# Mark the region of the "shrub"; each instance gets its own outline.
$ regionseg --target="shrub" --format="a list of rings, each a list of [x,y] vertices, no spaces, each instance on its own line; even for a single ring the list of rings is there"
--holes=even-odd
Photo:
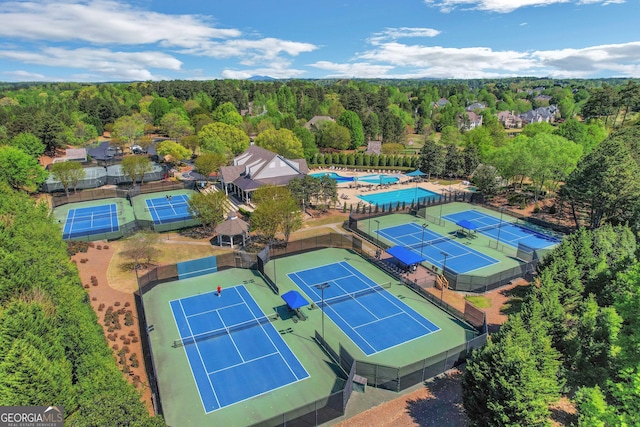
[[[131,311],[127,311],[125,315],[125,319],[124,322],[125,326],[132,326],[134,323],[134,319]]]

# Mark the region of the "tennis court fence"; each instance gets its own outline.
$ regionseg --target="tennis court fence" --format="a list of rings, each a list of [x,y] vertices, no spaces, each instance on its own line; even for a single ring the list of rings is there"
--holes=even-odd
[[[195,181],[158,181],[156,182],[150,182],[127,188],[126,187],[85,189],[72,193],[67,197],[64,192],[56,192],[51,194],[51,199],[52,207],[55,208],[70,203],[82,202],[112,198],[121,198],[125,199],[134,197],[143,194],[175,190],[186,189],[195,190],[197,186]]]
[[[485,208],[499,213],[502,212],[505,214],[515,218],[523,222],[535,230],[536,227],[541,227],[544,234],[548,234],[549,230],[553,230],[557,235],[557,237],[561,238],[565,235],[572,233],[575,229],[570,227],[537,218],[527,216],[511,210],[506,209],[502,211],[501,208],[489,204],[479,203],[475,203],[476,204]],[[474,203],[472,199],[470,203]]]
[[[537,263],[540,255],[547,254],[548,250],[544,250],[528,248],[524,247],[519,249],[517,257],[524,262],[517,266],[503,270],[487,276],[480,276],[472,274],[458,274],[447,267],[444,274],[449,283],[450,288],[457,291],[474,292],[485,292],[507,284],[516,279],[535,274]],[[371,245],[379,247],[383,251],[391,246],[378,239],[374,239],[366,233],[367,226],[363,231],[358,226],[359,220],[355,215],[350,215],[349,220],[345,222],[344,226],[360,238],[368,241]],[[424,242],[425,246],[444,241],[454,240],[448,237],[445,236]],[[403,275],[392,271],[387,272],[411,287],[412,286]],[[377,263],[377,259],[364,251],[360,245],[359,252],[370,259],[371,262]],[[517,254],[511,247],[502,249],[506,253],[511,252],[513,256]],[[527,251],[532,251],[534,249],[537,255],[535,259]],[[419,249],[423,244],[419,244],[410,246],[414,249]],[[367,222],[370,219],[365,216]],[[381,213],[379,216],[386,215]]]

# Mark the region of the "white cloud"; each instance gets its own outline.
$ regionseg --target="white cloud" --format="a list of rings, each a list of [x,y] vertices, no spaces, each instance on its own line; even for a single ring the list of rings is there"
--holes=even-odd
[[[2,72],[2,75],[6,77],[7,80],[14,81],[53,81],[54,79],[46,77],[45,75],[39,73],[35,73],[22,70],[16,70],[12,71],[8,71]]]
[[[482,47],[458,48],[448,48],[437,46],[409,45],[398,43],[387,43],[381,45],[376,49],[364,53],[359,56],[369,61],[391,63],[402,67],[421,68],[443,68],[450,69],[456,74],[462,71],[481,69],[497,69],[515,72],[532,69],[537,64],[525,52],[509,51],[494,51],[490,48]]]
[[[297,56],[302,53],[310,52],[318,48],[314,44],[290,41],[273,38],[264,38],[257,40],[235,39],[219,42],[210,42],[193,49],[183,50],[180,53],[193,55],[214,57],[219,59],[235,57],[242,58],[242,65],[253,65],[259,62],[271,62],[275,60],[282,54],[286,54],[290,56]]]
[[[530,55],[546,67],[551,67],[558,72],[564,72],[571,76],[586,77],[604,71],[617,76],[634,77],[640,77],[640,42],[628,42],[630,43],[601,45],[578,49],[566,49],[534,52]]]
[[[507,13],[523,7],[538,6],[545,6],[558,3],[593,4],[600,4],[604,5],[624,3],[627,0],[423,0],[427,5],[439,8],[441,12],[447,13],[459,8],[468,9],[474,9],[502,13]]]
[[[341,64],[328,61],[319,61],[309,65],[313,67],[330,71],[332,72],[325,77],[369,78],[384,77],[386,73],[395,67],[392,65],[378,65],[365,62],[351,63],[347,63]]]
[[[295,56],[318,49],[313,44],[269,37],[258,39],[256,35],[244,36],[240,30],[231,28],[218,28],[210,17],[198,15],[170,15],[137,8],[120,0],[44,0],[40,2],[18,1],[0,3],[0,38],[31,42],[33,47],[27,51],[27,47],[4,48],[0,57],[44,65],[57,66],[70,62],[57,55],[47,59],[54,45],[107,47],[126,46],[128,51],[132,46],[151,46],[131,55],[124,52],[104,51],[117,58],[101,55],[99,49],[87,48],[77,49],[73,54],[81,59],[86,55],[80,53],[94,52],[88,56],[98,55],[97,60],[106,66],[98,66],[83,62],[67,65],[74,68],[86,66],[89,72],[108,70],[110,76],[115,72],[111,63],[119,65],[123,62],[127,64],[122,71],[126,76],[139,76],[141,80],[155,77],[146,69],[150,67],[176,70],[180,68],[180,61],[165,53],[147,52],[172,49],[177,53],[187,55],[206,56],[218,59],[240,58],[240,65],[251,66],[260,65],[276,69],[285,60],[282,56]],[[139,59],[128,56],[141,55]],[[42,50],[41,45],[50,46]]]
[[[76,49],[55,48],[51,47],[38,52],[11,50],[0,50],[0,58],[17,61],[24,63],[54,67],[75,68],[93,71],[104,78],[98,80],[112,79],[117,80],[156,80],[162,77],[154,75],[148,68],[170,69],[175,71],[180,70],[182,62],[165,53],[145,51],[139,52],[122,52],[105,49],[82,48]]]
[[[575,77],[585,78],[612,75],[624,77],[640,77],[640,42],[594,46],[581,49],[566,49],[539,51],[496,51],[486,47],[448,48],[437,46],[409,45],[395,42],[376,45],[370,50],[358,55],[352,62],[340,63],[321,61],[309,65],[331,72],[326,77],[399,78],[494,78],[526,75],[530,76]]]
[[[402,38],[428,37],[429,38],[438,36],[442,32],[436,29],[428,28],[404,27],[400,27],[398,28],[387,28],[381,32],[375,33],[367,40],[372,44],[377,44],[384,41],[391,40],[396,40]]]
[[[106,0],[52,1],[46,0],[42,2],[8,2],[0,3],[0,37],[9,37],[26,40],[41,40],[53,42],[79,41],[102,45],[110,44],[131,45],[158,43],[170,47],[193,47],[213,39],[222,39],[241,36],[241,32],[236,29],[213,28],[204,17],[189,15],[170,15],[137,9],[126,3]]]

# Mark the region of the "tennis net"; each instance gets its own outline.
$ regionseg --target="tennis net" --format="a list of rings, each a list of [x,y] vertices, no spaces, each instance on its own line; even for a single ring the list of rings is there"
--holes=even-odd
[[[510,222],[502,221],[504,222],[500,222],[480,227],[479,227],[475,230],[479,232],[487,231],[500,228],[507,226],[514,225]]]
[[[386,284],[372,286],[362,290],[337,296],[332,298],[326,299],[324,301],[324,305],[327,306],[348,300],[352,299],[356,299],[363,296],[381,292],[391,287],[391,282],[384,283]]]
[[[116,216],[116,212],[115,211],[113,212],[91,213],[87,214],[75,215],[70,218],[72,220],[76,222],[81,221],[89,221],[93,220],[104,219]]]
[[[419,250],[424,246],[429,246],[440,243],[452,240],[451,238],[447,237],[440,237],[430,240],[426,240],[423,242],[406,246],[410,249]]]
[[[180,210],[185,208],[189,206],[188,205],[187,203],[172,203],[170,204],[165,204],[153,205],[150,207],[156,210],[156,211],[161,210],[173,210],[177,209]]]
[[[277,319],[278,317],[275,313],[274,315],[266,316],[254,319],[219,329],[198,334],[174,340],[173,347],[182,347],[187,345],[222,336],[231,335],[232,333],[267,324]]]

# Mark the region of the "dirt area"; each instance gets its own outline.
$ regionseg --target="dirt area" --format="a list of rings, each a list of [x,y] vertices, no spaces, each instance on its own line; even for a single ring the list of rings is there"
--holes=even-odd
[[[138,319],[133,294],[129,292],[122,292],[110,287],[107,278],[107,270],[115,251],[114,246],[103,242],[95,242],[85,253],[80,252],[70,258],[78,266],[80,278],[90,298],[91,304],[97,314],[99,324],[101,324],[118,365],[124,376],[140,392],[150,414],[154,414],[151,402],[151,391],[148,384],[139,332]],[[117,318],[115,328],[113,322],[108,327],[105,321],[106,316],[112,319]],[[114,311],[114,315],[106,315],[110,308]],[[122,358],[118,353],[123,354]]]
[[[442,377],[426,382],[424,387],[409,393],[400,398],[388,401],[337,424],[336,427],[412,427],[416,426],[425,427],[449,427],[464,426],[468,423],[462,405],[460,378],[462,373],[457,370],[452,370]]]

